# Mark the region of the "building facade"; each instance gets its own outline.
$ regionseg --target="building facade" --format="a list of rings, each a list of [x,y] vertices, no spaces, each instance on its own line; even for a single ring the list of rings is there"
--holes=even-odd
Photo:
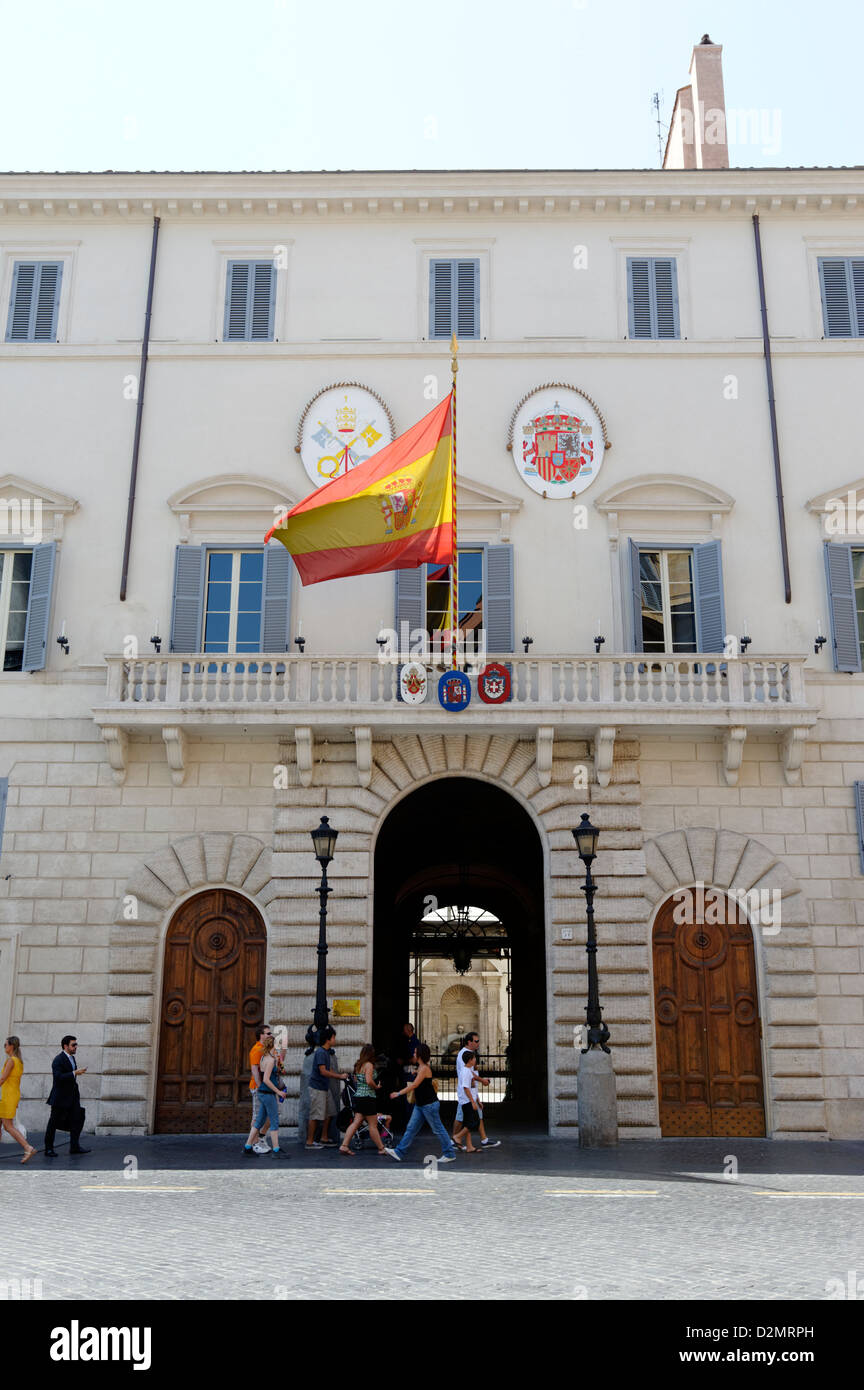
[[[859,792],[864,779],[864,552],[855,497],[864,497],[858,417],[864,326],[863,171],[701,167],[652,171],[3,175],[0,179],[0,431],[1,778],[6,800],[0,863],[0,1027],[20,1036],[25,1059],[22,1121],[41,1128],[51,1057],[66,1031],[79,1037],[89,1127],[100,1133],[240,1129],[249,1117],[243,1052],[260,1017],[288,1027],[292,1119],[315,990],[319,871],[308,834],[325,814],[340,834],[330,871],[328,997],[359,1001],[359,1014],[338,1019],[341,1059],[371,1035],[384,1042],[407,1014],[409,961],[426,904],[475,904],[503,923],[511,962],[514,1095],[529,1116],[564,1137],[577,1135],[576,1075],[586,995],[584,873],[570,833],[584,810],[601,830],[596,870],[601,1001],[612,1036],[622,1138],[698,1132],[843,1139],[864,1134],[864,883]],[[467,709],[447,709],[437,699],[441,664],[417,638],[446,628],[446,574],[409,570],[301,588],[284,549],[263,539],[279,512],[413,424],[450,390],[449,339],[459,336],[457,484],[461,625],[487,636]],[[753,217],[761,239],[784,515],[779,515]],[[406,652],[377,642],[389,628],[413,642],[429,684],[423,703],[398,698]],[[480,685],[487,660],[505,668],[509,698]],[[140,355],[151,269],[153,290],[145,380]],[[128,497],[136,433],[140,435],[131,523]]]

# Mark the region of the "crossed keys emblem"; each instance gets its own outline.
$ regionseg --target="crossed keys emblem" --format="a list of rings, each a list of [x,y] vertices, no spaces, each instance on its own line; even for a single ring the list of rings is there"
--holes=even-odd
[[[319,429],[313,438],[323,447],[330,443],[337,446],[338,451],[330,455],[324,455],[318,460],[317,471],[321,477],[332,481],[342,469],[346,474],[351,468],[370,457],[353,453],[355,447],[362,438],[370,452],[381,437],[371,420],[346,444],[325,422],[318,421]],[[333,465],[329,469],[324,465]]]

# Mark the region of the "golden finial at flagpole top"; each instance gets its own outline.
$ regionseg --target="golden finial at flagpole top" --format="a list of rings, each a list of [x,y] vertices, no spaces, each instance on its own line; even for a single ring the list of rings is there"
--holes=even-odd
[[[454,377],[458,371],[458,360],[457,356],[459,347],[454,331],[451,335],[451,371]]]

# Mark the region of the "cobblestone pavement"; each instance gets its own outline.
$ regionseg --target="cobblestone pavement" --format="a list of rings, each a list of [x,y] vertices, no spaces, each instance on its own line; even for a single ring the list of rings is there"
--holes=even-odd
[[[526,1135],[505,1136],[501,1147],[439,1168],[422,1160],[438,1148],[425,1139],[401,1165],[371,1153],[349,1158],[287,1144],[290,1161],[243,1157],[236,1137],[99,1137],[83,1136],[91,1155],[75,1160],[64,1145],[57,1161],[38,1156],[23,1168],[9,1145],[0,1147],[0,1220],[5,1236],[0,1281],[40,1279],[44,1299],[258,1299],[272,1288],[277,1298],[461,1298],[467,1267],[479,1272],[473,1290],[480,1299],[827,1299],[829,1292],[864,1279],[864,1143],[789,1143],[752,1140],[676,1140],[624,1143],[612,1151],[582,1151],[570,1142]]]

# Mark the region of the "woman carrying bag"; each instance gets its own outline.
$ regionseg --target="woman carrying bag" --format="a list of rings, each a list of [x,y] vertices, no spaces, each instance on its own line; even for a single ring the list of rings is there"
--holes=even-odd
[[[256,1093],[259,1101],[258,1119],[262,1121],[266,1117],[269,1121],[272,1146],[271,1155],[277,1157],[287,1157],[279,1145],[279,1101],[285,1099],[286,1091],[280,1088],[276,1054],[274,1050],[275,1039],[271,1036],[262,1038],[263,1051],[258,1064],[261,1081]],[[258,1142],[260,1131],[253,1125],[243,1152],[248,1155],[254,1152],[253,1145]]]
[[[20,1082],[23,1071],[23,1063],[20,1051],[20,1039],[16,1036],[9,1036],[5,1043],[6,1060],[0,1073],[0,1125],[25,1151],[21,1164],[27,1163],[37,1151],[27,1140],[15,1126],[14,1121],[20,1098]]]
[[[354,1102],[355,1116],[345,1133],[339,1152],[351,1156],[355,1156],[350,1147],[351,1141],[363,1122],[367,1122],[370,1135],[380,1156],[386,1151],[380,1137],[377,1120],[379,1108],[377,1092],[381,1088],[374,1065],[376,1053],[372,1044],[366,1044],[362,1048],[354,1068],[356,1087]]]

